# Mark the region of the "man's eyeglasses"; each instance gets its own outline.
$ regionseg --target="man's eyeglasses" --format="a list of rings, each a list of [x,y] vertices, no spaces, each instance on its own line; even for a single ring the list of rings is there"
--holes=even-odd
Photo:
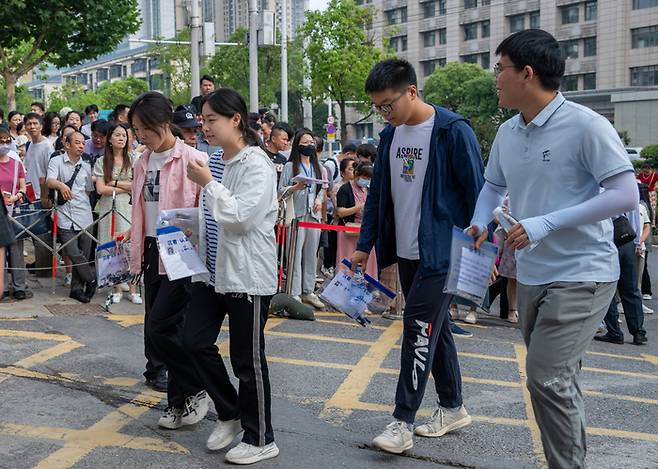
[[[378,105],[372,104],[372,110],[376,112],[378,112],[382,114],[386,114],[390,113],[393,109],[393,105],[403,96],[406,94],[407,90],[403,90],[401,94],[392,101],[390,103],[382,105]]]
[[[493,68],[494,73],[497,77],[504,69],[508,68],[512,68],[517,66],[513,65],[501,65],[500,63],[496,63]]]

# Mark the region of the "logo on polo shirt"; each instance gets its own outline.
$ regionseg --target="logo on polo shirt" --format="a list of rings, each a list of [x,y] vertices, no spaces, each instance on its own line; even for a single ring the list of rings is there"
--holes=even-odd
[[[542,152],[542,161],[547,162],[551,161],[551,154],[550,150],[546,150]]]

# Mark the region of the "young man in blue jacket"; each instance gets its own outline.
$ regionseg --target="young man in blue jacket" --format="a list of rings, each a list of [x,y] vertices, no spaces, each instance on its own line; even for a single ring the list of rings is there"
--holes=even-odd
[[[466,119],[446,109],[425,103],[419,96],[415,71],[409,63],[403,60],[392,59],[375,64],[367,79],[364,90],[370,95],[373,106],[389,123],[381,133],[377,160],[365,208],[357,250],[352,257],[352,265],[366,265],[371,248],[376,247],[379,269],[397,263],[404,296],[406,301],[400,371],[395,400],[394,421],[373,441],[373,445],[388,452],[400,453],[413,447],[412,434],[428,437],[438,437],[470,424],[471,420],[462,403],[460,372],[456,348],[451,334],[448,316],[451,295],[442,293],[448,269],[452,227],[468,227],[484,178],[480,149],[474,133]],[[430,371],[434,377],[439,405],[432,417],[426,424],[413,428],[416,413],[421,404]]]

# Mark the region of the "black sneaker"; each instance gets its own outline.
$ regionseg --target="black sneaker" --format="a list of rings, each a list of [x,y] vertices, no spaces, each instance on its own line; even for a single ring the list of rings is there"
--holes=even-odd
[[[633,344],[636,345],[645,345],[648,341],[646,336],[641,334],[635,334],[633,338]]]
[[[95,295],[97,288],[97,281],[95,280],[87,283],[84,290],[84,294],[90,299]]]
[[[69,296],[69,297],[78,301],[82,303],[89,303],[91,299],[87,296],[85,294],[82,290],[76,290],[71,292]]]
[[[13,297],[14,299],[19,300],[25,300],[27,297],[26,292],[22,290],[18,290],[14,292]]]
[[[150,378],[146,378],[145,385],[158,392],[167,392],[168,382],[167,374],[166,369],[161,369],[155,377]]]
[[[623,337],[619,338],[613,337],[607,334],[603,334],[601,335],[596,335],[594,336],[594,340],[598,341],[611,343],[616,344],[624,344],[624,341]]]

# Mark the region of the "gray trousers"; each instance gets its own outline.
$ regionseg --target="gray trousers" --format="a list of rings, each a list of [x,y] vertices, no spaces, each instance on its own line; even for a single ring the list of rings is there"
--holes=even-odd
[[[518,284],[518,307],[520,327],[528,350],[526,364],[527,386],[538,425],[541,431],[542,442],[549,469],[573,469],[585,467],[586,444],[586,429],[584,404],[578,381],[582,358],[609,306],[616,289],[617,282],[604,283],[588,282],[557,282],[549,284],[534,286]]]
[[[317,269],[317,253],[320,239],[321,231],[317,229],[299,228],[296,246],[295,259],[293,269],[288,271],[288,276],[292,276],[292,286],[291,295],[296,296],[302,293],[309,294],[314,292]],[[299,220],[303,221],[318,222],[308,215]]]
[[[84,290],[85,284],[96,280],[96,275],[94,267],[89,264],[91,258],[92,240],[86,233],[83,233],[63,249],[63,254],[71,258],[73,265],[71,292]],[[76,236],[80,232],[71,230],[59,229],[58,234],[60,242],[64,244]]]
[[[9,273],[11,273],[11,282],[6,283],[7,287],[11,286],[15,292],[18,291],[25,291],[26,287],[26,283],[27,273],[25,269],[24,246],[24,239],[18,239],[12,245],[7,248],[7,253],[9,257]]]

